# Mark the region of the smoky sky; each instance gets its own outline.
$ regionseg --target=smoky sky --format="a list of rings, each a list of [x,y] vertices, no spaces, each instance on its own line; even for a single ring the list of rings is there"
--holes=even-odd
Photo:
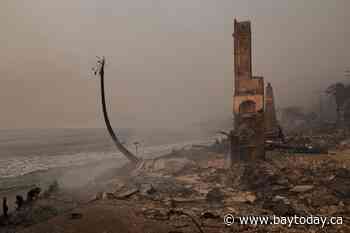
[[[233,72],[233,48],[232,37],[234,17],[240,20],[251,20],[253,36],[253,73],[263,77],[274,86],[277,106],[301,105],[306,106],[317,103],[319,92],[333,82],[345,80],[344,71],[350,68],[350,1],[346,0],[222,0],[218,1],[210,0],[106,0],[102,1],[92,0],[1,0],[0,5],[0,59],[0,103],[1,109],[0,128],[95,127],[103,127],[100,102],[98,78],[93,76],[91,70],[96,61],[96,56],[105,56],[107,60],[106,72],[107,98],[113,124],[120,127],[150,127],[187,128],[204,121],[228,119],[232,114]]]

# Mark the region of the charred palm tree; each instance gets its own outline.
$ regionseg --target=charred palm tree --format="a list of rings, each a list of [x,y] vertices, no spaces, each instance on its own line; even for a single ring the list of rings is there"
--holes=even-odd
[[[118,138],[113,130],[113,129],[110,123],[108,115],[107,110],[105,99],[104,80],[104,73],[105,59],[103,56],[103,58],[99,58],[98,57],[97,66],[94,70],[94,74],[100,76],[100,83],[101,93],[102,107],[104,119],[107,129],[113,141],[116,146],[125,157],[130,161],[134,163],[136,163],[140,161],[140,159],[138,158],[125,147]]]

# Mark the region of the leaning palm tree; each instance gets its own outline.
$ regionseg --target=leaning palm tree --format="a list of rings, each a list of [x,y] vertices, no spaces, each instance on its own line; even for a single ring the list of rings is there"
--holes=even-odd
[[[98,57],[97,65],[95,69],[94,70],[94,74],[100,76],[100,83],[101,93],[102,107],[104,119],[107,129],[115,145],[126,158],[133,163],[137,163],[141,160],[138,158],[126,148],[118,138],[113,130],[113,129],[110,123],[108,115],[107,110],[105,99],[104,80],[104,73],[105,59],[104,57],[100,58]]]

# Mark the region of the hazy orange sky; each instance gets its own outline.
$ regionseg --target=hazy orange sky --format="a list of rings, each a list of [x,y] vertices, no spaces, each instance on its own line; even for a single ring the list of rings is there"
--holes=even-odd
[[[344,71],[350,68],[350,0],[218,0],[135,0],[61,0],[57,1],[39,0],[1,0],[0,5],[0,59],[0,103],[1,109],[0,128],[93,127],[104,127],[101,113],[98,78],[93,77],[91,70],[95,63],[97,54],[107,57],[106,82],[112,122],[117,127],[159,127],[186,128],[201,121],[229,119],[232,111],[233,69],[232,47],[233,18],[252,21],[253,39],[253,73],[261,75],[274,86],[278,106],[299,104],[306,105],[317,103],[317,91],[338,80],[345,80]]]

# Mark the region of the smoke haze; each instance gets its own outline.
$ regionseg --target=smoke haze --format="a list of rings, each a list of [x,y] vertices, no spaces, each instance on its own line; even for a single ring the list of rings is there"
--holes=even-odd
[[[1,30],[0,45],[0,103],[1,109],[0,128],[103,127],[98,79],[93,76],[91,70],[96,61],[95,56],[105,56],[107,60],[106,73],[107,95],[112,123],[118,127],[165,128],[188,129],[204,122],[230,120],[232,109],[233,73],[232,40],[233,18],[252,21],[253,44],[253,73],[262,76],[274,86],[277,106],[300,104],[306,106],[318,103],[319,90],[338,80],[344,80],[344,71],[350,67],[350,28],[350,0],[321,1],[317,0],[222,0],[218,1],[206,0],[150,0],[146,1],[108,0],[64,0],[58,1],[36,0],[32,1],[18,0],[3,0],[0,4],[0,26]]]

